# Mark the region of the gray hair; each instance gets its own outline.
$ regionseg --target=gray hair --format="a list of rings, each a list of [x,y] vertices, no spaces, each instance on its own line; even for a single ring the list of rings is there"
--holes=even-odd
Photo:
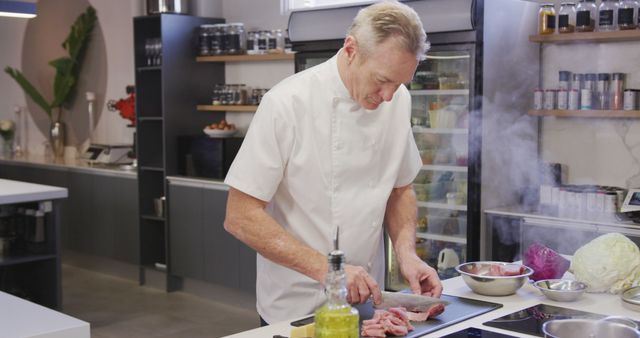
[[[364,55],[368,55],[380,44],[390,37],[396,37],[401,47],[408,52],[416,54],[416,60],[423,60],[427,51],[430,47],[421,21],[417,13],[410,7],[397,1],[383,1],[364,8],[360,10],[354,19],[347,33],[355,38]]]

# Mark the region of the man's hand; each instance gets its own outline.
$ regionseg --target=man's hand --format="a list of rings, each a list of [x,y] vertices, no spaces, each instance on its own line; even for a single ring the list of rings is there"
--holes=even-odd
[[[424,295],[434,297],[440,297],[443,289],[442,285],[436,271],[414,254],[412,256],[402,260],[399,266],[404,277],[408,282],[414,294]]]
[[[381,291],[375,279],[371,277],[363,267],[345,264],[344,267],[346,276],[347,292],[347,301],[352,304],[360,304],[366,302],[371,295],[373,298],[374,304],[380,304],[382,300]]]

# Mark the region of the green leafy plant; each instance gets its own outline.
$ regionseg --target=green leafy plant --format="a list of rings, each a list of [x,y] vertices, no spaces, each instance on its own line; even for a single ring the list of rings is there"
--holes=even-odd
[[[79,16],[72,26],[69,34],[62,44],[62,46],[69,55],[49,61],[49,64],[56,69],[53,86],[53,98],[50,103],[45,98],[31,82],[25,77],[21,71],[8,66],[5,68],[5,72],[17,82],[26,94],[30,96],[33,101],[44,110],[53,122],[52,113],[54,109],[60,108],[68,104],[73,99],[77,85],[80,70],[93,29],[97,20],[96,11],[92,6],[89,6],[86,11]]]

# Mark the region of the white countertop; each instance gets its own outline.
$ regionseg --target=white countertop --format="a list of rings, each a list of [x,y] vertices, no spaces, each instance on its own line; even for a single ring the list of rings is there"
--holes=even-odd
[[[0,291],[0,336],[5,337],[17,337],[24,338],[28,337],[49,338],[90,338],[90,324],[64,314],[5,293]]]
[[[66,188],[23,182],[4,179],[0,179],[0,204],[7,204],[48,200],[66,198],[68,195],[68,191]]]
[[[28,155],[28,156],[9,158],[4,158],[0,157],[0,164],[21,165],[27,165],[35,167],[44,167],[65,170],[69,170],[81,172],[86,172],[105,175],[108,176],[117,176],[135,178],[137,177],[137,172],[135,169],[131,170],[123,170],[120,166],[116,165],[89,164],[86,160],[65,158],[57,158],[33,155]]]
[[[526,284],[514,295],[503,297],[493,297],[477,295],[470,290],[460,277],[444,280],[444,294],[503,304],[503,307],[426,335],[423,337],[441,337],[469,327],[474,327],[518,337],[536,337],[533,336],[482,325],[483,323],[526,308],[542,303],[605,315],[616,315],[628,317],[640,321],[640,312],[634,312],[623,307],[619,296],[608,294],[593,294],[587,293],[576,302],[558,302],[547,300],[532,284]],[[239,333],[227,337],[240,338],[269,338],[275,335],[289,336],[291,328],[289,324],[292,320],[287,321]]]

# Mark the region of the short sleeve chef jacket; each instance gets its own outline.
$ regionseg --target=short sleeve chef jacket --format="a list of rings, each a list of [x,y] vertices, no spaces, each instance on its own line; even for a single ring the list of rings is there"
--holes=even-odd
[[[324,254],[332,250],[332,236],[336,227],[340,225],[340,249],[344,251],[347,263],[365,267],[382,288],[384,280],[383,220],[387,201],[393,188],[408,185],[414,180],[422,164],[410,127],[410,93],[402,84],[389,102],[384,102],[375,110],[366,110],[351,98],[338,73],[337,55],[328,61],[287,78],[266,93],[256,113],[241,147],[225,179],[228,185],[258,199],[269,202],[266,210],[284,229],[306,244]],[[326,300],[321,284],[298,272],[274,263],[257,254],[257,311],[267,322],[273,323],[309,314]]]

